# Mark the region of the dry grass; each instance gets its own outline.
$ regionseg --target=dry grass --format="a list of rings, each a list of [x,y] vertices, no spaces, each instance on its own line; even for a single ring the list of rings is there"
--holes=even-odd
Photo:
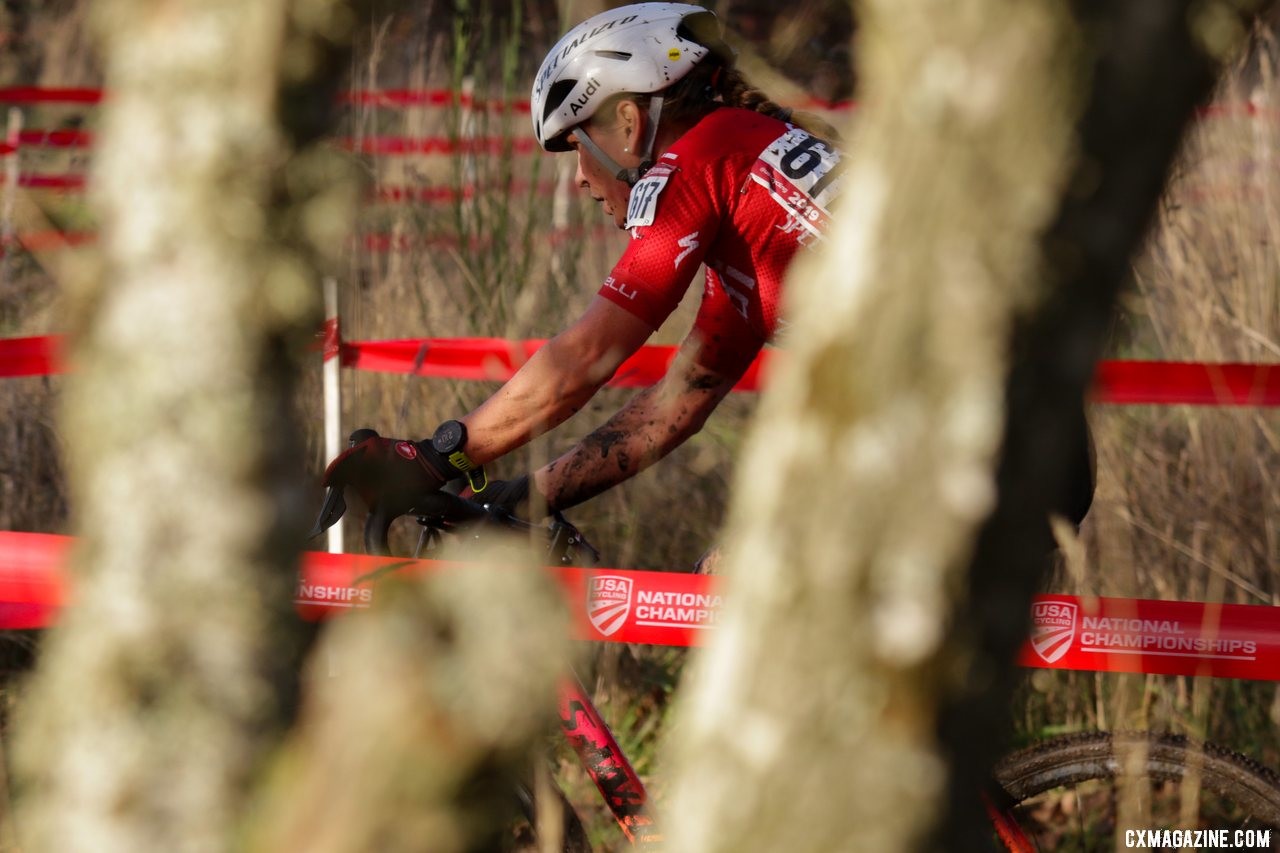
[[[1085,556],[1053,581],[1056,592],[1280,606],[1280,411],[1240,407],[1148,407],[1096,405],[1091,412],[1098,454],[1098,487],[1094,507],[1084,529]],[[1117,322],[1110,358],[1280,363],[1280,109],[1275,64],[1280,54],[1274,36],[1262,33],[1249,57],[1240,61],[1221,84],[1212,109],[1192,130],[1144,252],[1135,264],[1134,283]],[[1271,766],[1280,765],[1280,690],[1272,683],[1147,676],[1116,676],[1038,671],[1030,675],[1021,706],[1024,734],[1098,727],[1146,726],[1181,731],[1251,752]],[[1255,104],[1254,115],[1239,108]]]

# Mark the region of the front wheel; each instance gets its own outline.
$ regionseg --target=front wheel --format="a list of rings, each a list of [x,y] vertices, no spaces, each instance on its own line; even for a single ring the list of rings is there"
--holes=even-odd
[[[1280,775],[1252,759],[1210,743],[1201,743],[1181,735],[1135,732],[1088,732],[1044,741],[1007,756],[997,764],[994,774],[1020,824],[1034,836],[1040,849],[1101,849],[1110,845],[1115,829],[1117,782],[1126,767],[1136,766],[1151,784],[1151,798],[1144,804],[1150,811],[1153,828],[1182,826],[1186,821],[1188,801],[1198,806],[1193,814],[1202,829],[1257,828],[1280,830]]]

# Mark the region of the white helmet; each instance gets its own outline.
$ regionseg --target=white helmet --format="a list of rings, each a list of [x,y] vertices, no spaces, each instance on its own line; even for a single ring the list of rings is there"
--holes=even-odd
[[[547,54],[536,77],[532,91],[531,110],[536,139],[546,151],[569,151],[565,136],[574,127],[588,120],[606,99],[620,93],[648,94],[663,90],[688,74],[708,53],[714,53],[731,65],[734,52],[724,43],[718,19],[710,10],[691,4],[650,2],[625,6],[593,16],[569,31]]]

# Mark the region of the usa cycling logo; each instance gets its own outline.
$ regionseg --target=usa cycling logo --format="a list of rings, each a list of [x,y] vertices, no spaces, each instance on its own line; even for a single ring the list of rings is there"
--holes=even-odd
[[[633,580],[627,577],[606,575],[589,578],[586,605],[588,618],[593,626],[604,636],[610,636],[619,630],[625,623],[630,612],[633,586]]]
[[[1047,663],[1054,663],[1063,657],[1071,647],[1076,631],[1078,608],[1074,602],[1037,602],[1033,608],[1033,619],[1031,639],[1032,649]]]

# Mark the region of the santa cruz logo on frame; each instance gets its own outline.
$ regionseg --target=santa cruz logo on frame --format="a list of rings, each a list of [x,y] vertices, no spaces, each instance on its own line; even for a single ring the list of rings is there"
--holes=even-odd
[[[1035,652],[1047,663],[1054,663],[1064,656],[1072,644],[1076,630],[1078,606],[1074,603],[1049,601],[1036,603],[1033,608],[1033,616],[1031,644]]]
[[[624,625],[630,611],[633,585],[632,579],[626,577],[605,575],[589,578],[586,604],[588,617],[592,625],[604,636],[612,635]]]

